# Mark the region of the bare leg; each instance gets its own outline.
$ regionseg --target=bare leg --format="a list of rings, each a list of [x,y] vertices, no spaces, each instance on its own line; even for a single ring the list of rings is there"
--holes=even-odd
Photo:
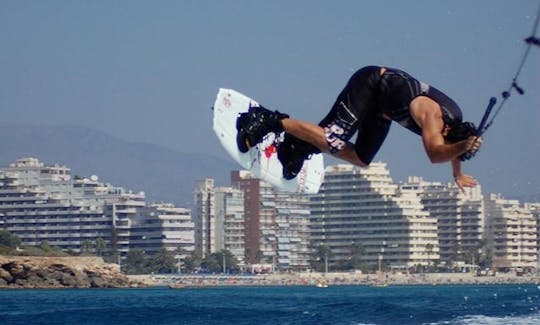
[[[330,154],[324,128],[320,127],[319,125],[290,118],[286,118],[281,121],[285,131],[302,140],[310,143],[315,146],[324,153]],[[339,151],[335,154],[333,156],[358,166],[363,167],[367,167],[367,165],[359,159],[352,143],[347,143],[344,149]]]

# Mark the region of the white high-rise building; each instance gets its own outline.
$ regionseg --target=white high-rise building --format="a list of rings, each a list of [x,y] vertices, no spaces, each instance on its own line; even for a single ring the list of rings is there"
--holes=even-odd
[[[428,182],[419,177],[409,177],[408,182],[399,187],[404,191],[414,191],[420,198],[425,210],[429,212],[431,216],[436,218],[438,226],[439,252],[441,260],[448,262],[466,261],[477,264],[483,246],[484,224],[484,213],[483,198],[480,185],[470,189],[463,193],[455,184],[444,184],[437,182]]]
[[[244,204],[244,194],[241,190],[230,187],[218,187],[215,189],[216,231],[216,247],[218,251],[225,249],[232,253],[242,268],[245,264],[245,232],[244,225],[245,221]]]
[[[0,216],[4,221],[4,228],[19,237],[24,245],[36,246],[43,242],[59,248],[79,252],[91,241],[101,238],[120,253],[129,250],[129,243],[125,241],[122,223],[136,213],[135,208],[145,206],[144,193],[135,194],[120,188],[98,182],[97,175],[86,178],[72,178],[70,169],[64,166],[46,166],[36,158],[23,158],[0,170]]]
[[[535,219],[537,224],[536,230],[537,236],[537,252],[538,250],[537,259],[537,265],[536,269],[538,274],[540,274],[540,203],[525,203],[524,207],[530,211]]]
[[[215,188],[213,179],[205,179],[198,182],[194,190],[194,200],[193,219],[195,227],[195,248],[197,253],[203,258],[213,253],[217,252],[216,242],[215,225],[216,214],[215,205]]]
[[[193,229],[177,228],[172,230],[161,217],[154,218],[150,213],[161,214],[167,209],[177,209],[170,206],[153,206],[147,207],[144,192],[133,193],[122,188],[99,182],[97,175],[88,178],[72,177],[70,169],[59,165],[47,166],[35,158],[23,158],[0,170],[0,227],[18,236],[24,245],[34,246],[46,241],[49,245],[76,252],[90,250],[99,253],[107,251],[123,258],[130,249],[141,249],[151,254],[159,247],[171,248],[177,243],[170,243],[167,239],[181,236],[188,246],[193,246]],[[160,238],[152,243],[148,238]],[[152,230],[145,234],[149,226]]]
[[[309,205],[310,201],[307,195],[280,192],[276,192],[275,198],[276,204],[276,212],[277,267],[282,270],[304,271],[310,268],[309,259],[310,261],[309,222],[310,212]]]
[[[311,198],[311,234],[312,248],[322,244],[329,246],[331,252],[330,263],[344,262],[351,257],[352,244],[360,244],[364,249],[363,263],[374,265],[385,265],[395,267],[410,267],[416,265],[427,265],[438,259],[437,220],[424,210],[419,198],[413,193],[399,193],[397,184],[394,184],[384,163],[372,163],[369,168],[360,168],[350,165],[341,165],[331,166],[326,169],[325,178],[319,193]]]
[[[128,240],[130,249],[139,249],[145,251],[146,254],[152,256],[163,248],[169,251],[174,252],[177,259],[184,258],[195,250],[194,225],[191,219],[191,214],[189,209],[175,207],[172,203],[154,203],[138,211],[137,215],[133,216],[129,219],[129,235]]]
[[[519,201],[505,199],[500,195],[496,194],[492,194],[485,198],[486,220],[486,237],[491,250],[492,262],[492,266],[497,269],[516,269],[531,270],[537,268],[538,256],[538,251],[537,242],[538,238],[537,225],[537,219],[529,208],[520,205]]]

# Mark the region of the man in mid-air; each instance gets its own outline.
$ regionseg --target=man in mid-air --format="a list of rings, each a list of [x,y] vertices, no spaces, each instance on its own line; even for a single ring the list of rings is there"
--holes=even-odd
[[[421,136],[425,151],[432,163],[451,162],[454,179],[460,189],[477,186],[475,179],[461,172],[461,161],[471,158],[481,146],[483,140],[476,136],[476,128],[471,122],[462,122],[462,111],[453,100],[437,89],[419,81],[403,71],[392,68],[373,66],[367,66],[354,73],[338,97],[328,114],[318,125],[294,119],[285,114],[262,107],[251,107],[247,113],[242,113],[237,120],[237,144],[240,152],[246,152],[262,140],[267,133],[285,131],[285,141],[278,146],[278,158],[283,166],[283,178],[293,179],[300,171],[305,160],[315,153],[324,152],[358,166],[365,167],[369,165],[385,139],[392,120]],[[354,144],[349,141],[356,132],[357,138]]]

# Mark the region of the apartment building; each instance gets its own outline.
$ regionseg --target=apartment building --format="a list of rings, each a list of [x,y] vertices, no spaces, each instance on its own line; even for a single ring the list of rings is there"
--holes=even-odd
[[[231,184],[244,192],[246,248],[246,255],[248,264],[272,264],[275,269],[286,270],[305,270],[309,268],[310,251],[309,246],[309,200],[308,196],[276,191],[271,185],[256,178],[250,173],[246,171],[232,171],[231,176]]]
[[[270,263],[274,265],[277,263],[277,214],[274,190],[269,184],[261,181],[247,171],[233,171],[231,174],[231,183],[233,187],[238,188],[244,193],[245,225],[245,244],[247,264]]]
[[[244,207],[244,193],[238,189],[230,187],[218,187],[215,189],[216,229],[216,247],[218,251],[225,249],[231,252],[238,262],[239,266],[243,267],[245,264],[245,235],[244,222],[245,218]]]
[[[261,202],[261,182],[246,171],[231,171],[231,185],[236,188],[240,189],[244,194],[244,204],[245,222],[244,226],[245,232],[245,248],[246,264],[255,264],[259,263],[262,257],[261,243],[261,238],[263,235],[261,227],[261,220],[260,216],[263,209]],[[264,236],[268,236],[269,232],[265,232]]]
[[[276,218],[277,268],[281,270],[304,271],[310,268],[310,260],[311,256],[309,231],[310,203],[309,196],[291,193],[275,192]]]
[[[513,200],[505,199],[499,194],[491,194],[484,199],[486,219],[486,237],[492,260],[492,266],[497,269],[514,269],[531,270],[537,268],[538,258],[538,226],[537,219],[530,207],[522,206],[518,200]]]
[[[398,191],[398,186],[394,184],[384,163],[371,163],[370,168],[360,168],[350,165],[329,166],[326,170],[324,181],[318,194],[312,196],[311,203],[310,231],[312,247],[324,244],[331,249],[330,263],[344,262],[350,258],[353,244],[360,244],[364,249],[363,262],[372,265],[385,265],[391,267],[407,267],[430,264],[439,258],[437,234],[437,220],[424,210],[419,198],[414,193]]]
[[[189,209],[179,208],[169,203],[154,203],[141,209],[129,219],[129,234],[126,239],[129,245],[129,249],[136,249],[143,250],[148,256],[153,256],[160,250],[165,249],[175,253],[175,258],[180,259],[185,257],[195,250],[194,225],[191,219],[191,213]]]
[[[216,217],[215,202],[215,187],[213,179],[205,179],[198,182],[197,183],[194,190],[194,198],[193,219],[195,227],[195,248],[197,253],[203,258],[217,251],[215,229],[216,231],[215,222]]]
[[[466,260],[471,263],[477,263],[481,252],[485,247],[483,238],[484,232],[484,214],[483,197],[480,186],[469,189],[464,193],[454,184],[444,184],[437,182],[428,182],[419,177],[409,177],[408,181],[400,186],[401,191],[413,191],[418,195],[424,208],[431,216],[436,218],[437,222],[440,259],[450,265],[455,262],[462,262]]]
[[[164,239],[178,236],[188,241],[190,237],[184,227],[171,231],[166,222],[156,224],[150,213],[160,214],[167,209],[174,209],[170,206],[147,206],[144,192],[134,193],[125,189],[100,182],[97,176],[86,177],[72,177],[70,169],[65,166],[55,165],[47,166],[35,158],[22,158],[6,167],[0,169],[0,227],[18,236],[24,245],[38,245],[45,241],[52,246],[76,252],[91,249],[95,250],[98,241],[106,245],[100,249],[111,251],[119,257],[125,256],[130,249],[142,249],[151,253],[157,250],[157,246],[149,241],[139,241],[145,236],[146,226],[153,223],[153,237],[161,237],[160,246],[173,249]]]

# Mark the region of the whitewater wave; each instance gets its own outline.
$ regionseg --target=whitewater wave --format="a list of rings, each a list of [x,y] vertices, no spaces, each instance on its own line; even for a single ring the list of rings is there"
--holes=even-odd
[[[449,321],[440,321],[436,323],[429,323],[424,325],[536,325],[540,324],[540,312],[533,314],[529,315],[513,316],[503,316],[499,317],[479,315],[473,315],[461,316]]]

